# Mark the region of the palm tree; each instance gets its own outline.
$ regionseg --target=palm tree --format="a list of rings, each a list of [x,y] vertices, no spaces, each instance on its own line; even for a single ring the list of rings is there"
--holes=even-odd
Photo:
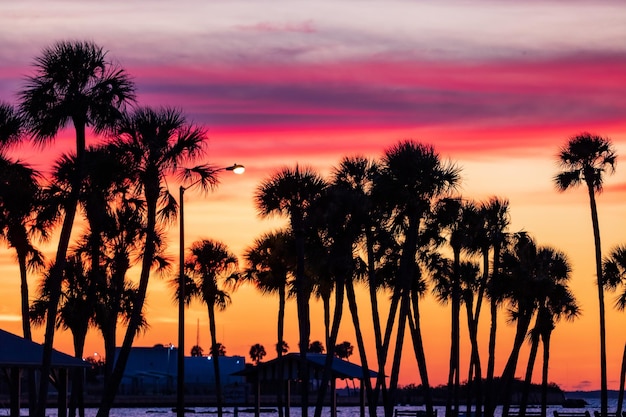
[[[613,291],[620,287],[621,291],[616,299],[615,306],[618,310],[623,311],[626,309],[626,245],[621,245],[612,249],[608,257],[603,260],[603,276],[606,289]],[[624,388],[626,377],[626,345],[625,345],[620,375],[620,386],[616,413],[621,416],[624,398]]]
[[[106,226],[103,230],[102,249],[102,279],[96,283],[95,311],[94,324],[100,331],[104,340],[106,362],[105,367],[105,385],[109,382],[113,369],[116,345],[117,323],[128,325],[137,296],[137,287],[127,279],[127,274],[137,261],[141,253],[144,234],[144,216],[145,212],[142,201],[138,200],[131,196],[123,194],[116,205],[111,206]],[[144,329],[148,326],[144,319],[138,330]]]
[[[0,150],[3,150],[12,145],[18,143],[22,140],[24,132],[24,122],[16,110],[8,103],[0,102]]]
[[[22,330],[25,339],[32,340],[29,318],[29,306],[28,271],[43,267],[43,255],[31,242],[33,236],[47,236],[47,228],[43,223],[38,223],[35,215],[41,205],[41,190],[39,184],[39,174],[30,167],[19,162],[6,159],[0,152],[0,240],[6,241],[9,247],[15,250],[19,268],[20,278],[20,292],[22,319]]]
[[[125,115],[116,127],[115,143],[125,161],[132,170],[136,192],[145,202],[146,217],[141,269],[137,291],[137,296],[124,338],[111,378],[110,384],[106,386],[98,413],[98,417],[107,417],[111,408],[125,369],[134,338],[142,322],[142,312],[151,270],[154,266],[163,226],[176,215],[178,206],[175,199],[167,190],[166,175],[181,172],[181,166],[203,155],[206,134],[204,130],[188,122],[179,110],[171,108],[162,108],[157,110],[149,108],[139,108],[134,113]],[[208,188],[216,184],[215,169],[203,164],[192,170],[200,177],[201,186]]]
[[[252,345],[249,352],[252,362],[253,360],[257,366],[263,359],[266,355],[266,352],[264,346],[258,343]]]
[[[542,388],[542,416],[546,417],[549,352],[551,335],[557,322],[563,317],[571,321],[579,315],[580,310],[567,284],[570,278],[571,270],[569,262],[564,254],[550,247],[541,247],[537,249],[535,273],[538,279],[533,285],[537,302],[537,311],[534,328],[530,332],[532,345],[527,367],[523,396],[520,406],[520,415],[525,412],[534,364],[540,339],[543,345]]]
[[[62,293],[55,323],[57,329],[62,328],[72,333],[75,357],[82,360],[86,336],[94,315],[92,299],[93,295],[89,289],[90,285],[88,263],[76,252],[70,256],[65,265]],[[48,271],[39,291],[39,296],[33,303],[31,310],[31,319],[35,325],[40,326],[44,324],[47,319],[47,308],[50,296],[50,271]],[[74,374],[72,380],[75,387],[70,398],[70,415],[74,417],[78,406],[80,415],[84,417],[83,388],[82,372]]]
[[[198,299],[207,306],[208,312],[210,333],[212,342],[211,351],[213,359],[215,377],[218,417],[222,417],[222,399],[221,378],[219,364],[219,356],[225,354],[225,348],[216,340],[216,328],[215,309],[224,310],[230,302],[230,297],[225,287],[231,286],[237,280],[237,268],[238,262],[236,256],[230,252],[224,243],[212,240],[205,239],[193,243],[190,249],[191,254],[185,261],[185,268],[190,277],[189,284],[189,297]]]
[[[283,362],[280,358],[287,352],[284,336],[284,325],[286,300],[292,291],[293,283],[296,267],[296,254],[293,234],[288,230],[281,230],[267,233],[256,239],[252,247],[248,248],[244,255],[247,266],[243,278],[254,283],[258,290],[265,294],[277,293],[279,298],[279,305],[277,323],[277,339],[276,348],[278,360],[278,372],[282,373]],[[283,386],[278,391],[277,398],[279,417],[283,417]]]
[[[334,349],[335,355],[336,356],[341,359],[348,360],[349,358],[353,353],[353,349],[354,349],[351,343],[347,341],[345,341],[341,343],[336,345]]]
[[[118,120],[127,103],[134,101],[134,86],[127,74],[122,69],[108,61],[103,48],[91,42],[70,41],[61,41],[43,50],[41,55],[35,59],[35,74],[27,79],[26,85],[19,94],[21,111],[28,123],[28,130],[37,142],[45,143],[54,139],[60,129],[70,123],[74,126],[76,137],[77,170],[79,174],[71,195],[71,203],[67,206],[53,269],[51,271],[50,303],[47,315],[42,364],[42,375],[49,375],[55,327],[54,325],[58,301],[60,296],[62,276],[78,201],[78,192],[83,165],[83,157],[86,145],[86,129],[91,126],[97,134],[110,129]],[[44,417],[48,391],[48,377],[40,378],[37,416]]]
[[[305,273],[305,242],[311,228],[311,216],[313,208],[325,191],[326,184],[322,177],[310,169],[302,169],[297,165],[294,169],[284,168],[268,179],[262,182],[255,194],[255,203],[260,215],[264,217],[276,215],[289,217],[290,225],[295,237],[296,257],[296,274],[295,281],[299,334],[300,369],[303,388],[302,393],[302,417],[308,417],[308,389],[309,379],[306,355],[309,344],[310,328],[309,304],[312,288],[312,284]]]
[[[211,353],[212,357],[217,357],[226,356],[226,348],[222,343],[218,342],[217,342],[211,346]]]
[[[459,170],[455,167],[442,163],[439,156],[432,147],[411,141],[403,141],[387,150],[382,161],[381,175],[376,180],[373,191],[375,199],[390,213],[395,213],[391,220],[391,226],[396,234],[402,237],[402,246],[399,270],[393,297],[400,303],[396,343],[389,387],[389,394],[385,407],[385,416],[390,417],[393,412],[394,397],[397,387],[400,363],[405,329],[409,316],[411,302],[418,300],[417,292],[425,289],[417,282],[422,278],[416,258],[426,215],[430,212],[433,199],[441,196],[456,186],[459,180]],[[414,319],[411,333],[421,378],[426,391],[426,405],[428,414],[432,414],[433,410],[429,395],[429,386],[419,321]],[[417,318],[418,306],[414,304],[413,308]]]
[[[394,251],[388,251],[388,235],[383,227],[382,211],[378,210],[372,195],[375,180],[379,174],[379,164],[375,161],[359,156],[343,158],[337,167],[333,169],[331,183],[336,196],[331,207],[338,207],[331,227],[328,227],[329,231],[334,231],[333,242],[345,241],[344,246],[351,248],[345,251],[351,255],[352,246],[364,250],[366,261],[358,260],[362,268],[366,267],[366,280],[369,292],[379,374],[376,387],[370,394],[369,378],[364,375],[369,406],[378,403],[378,388],[383,387],[383,397],[387,394],[384,373],[388,343],[383,342],[377,292],[387,284],[380,271],[388,259],[387,254]],[[362,339],[358,325],[358,314],[352,314],[358,341]],[[367,366],[364,350],[361,355],[361,343],[358,342],[364,371]],[[350,286],[355,270],[345,276],[346,285]],[[357,312],[351,296],[348,299],[352,311]],[[351,260],[351,269],[356,268]],[[348,290],[349,295],[354,291]]]
[[[41,203],[40,180],[40,174],[28,165],[12,160],[5,155],[4,150],[10,146],[20,141],[23,136],[23,124],[22,120],[12,106],[0,102],[0,240],[5,240],[8,246],[15,249],[20,272],[21,294],[22,329],[24,338],[32,341],[29,317],[29,297],[27,277],[29,268],[38,268],[43,266],[42,254],[32,245],[31,239],[36,233],[43,237],[47,237],[47,228],[36,222],[35,215]]]
[[[501,250],[507,240],[507,229],[510,223],[509,200],[493,197],[480,205],[479,213],[483,219],[483,230],[478,232],[477,242],[483,257],[483,277],[478,292],[474,319],[474,323],[478,323],[479,316],[483,295],[487,295],[489,299],[490,313],[490,326],[488,348],[488,359],[485,382],[485,415],[492,415],[495,405],[493,383],[495,368],[495,358],[498,308],[503,296],[499,291],[500,264],[501,258]],[[491,274],[489,272],[489,251],[493,249]],[[480,393],[477,393],[477,398],[481,398]],[[481,380],[477,374],[477,381]]]
[[[606,353],[606,336],[604,290],[602,274],[602,255],[599,222],[595,196],[602,191],[605,173],[613,174],[617,157],[610,139],[584,132],[570,138],[565,146],[559,150],[558,160],[563,170],[553,178],[559,191],[564,191],[582,184],[586,185],[589,198],[594,239],[600,326],[600,353],[601,375],[601,416],[606,417],[608,412],[607,362]]]
[[[42,239],[47,239],[47,232],[51,225],[50,221],[38,221],[35,215],[41,207],[41,191],[39,183],[40,177],[36,171],[27,165],[9,158],[5,154],[5,150],[23,139],[24,135],[24,121],[10,104],[0,103],[0,240],[4,240],[11,247],[15,249],[20,273],[20,292],[23,336],[27,340],[32,340],[29,316],[29,293],[27,277],[29,269],[36,270],[43,267],[43,258],[40,252],[32,245],[31,239],[38,234]],[[36,399],[36,383],[34,371],[29,371],[28,382],[29,402],[31,415],[35,413]]]
[[[446,410],[446,416],[458,415],[460,395],[460,313],[462,297],[461,286],[461,251],[471,251],[474,237],[477,231],[478,209],[472,201],[464,201],[459,198],[444,198],[438,202],[434,216],[438,225],[438,229],[448,233],[448,241],[453,253],[453,263],[449,295],[451,303],[451,340],[450,363],[448,381],[448,392]],[[476,348],[474,343],[472,349]]]
[[[193,357],[202,357],[204,353],[204,352],[203,348],[198,345],[194,345],[191,349],[190,355]]]
[[[309,344],[308,352],[318,354],[323,354],[325,350],[324,346],[322,342],[318,340],[311,342],[310,346]]]

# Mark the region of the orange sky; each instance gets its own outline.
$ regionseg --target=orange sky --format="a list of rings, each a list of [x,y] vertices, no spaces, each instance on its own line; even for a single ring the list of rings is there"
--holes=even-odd
[[[220,189],[206,197],[189,190],[185,195],[186,243],[205,236],[220,239],[239,255],[262,233],[285,224],[284,220],[259,220],[251,199],[258,183],[283,166],[309,165],[325,173],[344,156],[358,153],[378,158],[388,146],[409,138],[434,145],[444,158],[459,164],[463,171],[462,195],[479,200],[495,195],[511,200],[512,231],[528,230],[540,244],[551,245],[567,253],[573,266],[572,288],[583,309],[583,316],[573,323],[560,323],[553,336],[550,377],[566,389],[590,389],[599,387],[598,323],[591,224],[586,193],[581,189],[557,194],[551,181],[557,170],[554,156],[569,136],[585,130],[611,137],[621,158],[598,201],[604,253],[626,240],[626,182],[622,160],[626,154],[625,9],[615,2],[549,2],[507,5],[483,0],[471,4],[453,1],[444,6],[390,2],[383,12],[371,2],[353,10],[353,2],[316,2],[316,7],[279,2],[261,9],[253,2],[221,2],[179,1],[175,10],[168,1],[145,8],[119,0],[97,5],[67,0],[52,8],[44,1],[27,0],[4,7],[0,24],[11,35],[0,42],[0,100],[12,103],[38,51],[56,39],[91,39],[102,45],[136,80],[139,104],[180,106],[190,118],[208,129],[210,140],[207,161],[216,165],[245,164],[245,176],[222,174]],[[252,287],[242,287],[232,296],[233,304],[218,316],[218,337],[229,353],[247,356],[251,344],[262,343],[269,352],[275,343],[277,299],[260,296]],[[429,372],[434,385],[446,382],[449,345],[449,309],[428,297],[424,300],[423,323]],[[152,277],[147,301],[150,330],[136,340],[136,345],[176,344],[177,312],[165,280]],[[0,327],[19,334],[18,273],[12,251],[0,248]],[[608,296],[609,387],[616,388],[624,342],[624,314],[612,310],[613,295]],[[45,152],[25,146],[10,153],[46,172],[54,158],[73,146],[72,132],[65,132]],[[187,313],[186,347],[195,345],[197,319],[200,324],[200,345],[209,350],[207,310],[194,304]],[[512,342],[512,328],[503,321],[500,325],[497,373],[502,369]],[[407,343],[400,379],[401,384],[419,383],[414,357]],[[289,302],[286,339],[293,351],[297,345],[295,302]],[[312,302],[312,340],[323,340],[320,302]],[[178,227],[170,228],[168,253],[177,260]],[[339,339],[356,343],[348,316],[344,318]],[[55,347],[71,353],[70,335],[58,333]],[[94,331],[85,352],[103,352],[102,342]],[[369,355],[374,358],[371,330],[368,326]],[[466,339],[461,352],[465,360],[470,355]],[[483,327],[481,343],[486,350],[487,327]],[[366,301],[362,315],[369,318]],[[523,355],[518,371],[526,366]],[[37,277],[30,278],[33,292]]]

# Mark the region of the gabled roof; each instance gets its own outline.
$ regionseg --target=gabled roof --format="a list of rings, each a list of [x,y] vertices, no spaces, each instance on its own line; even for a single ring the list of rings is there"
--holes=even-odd
[[[278,367],[279,363],[278,358],[265,362],[261,362],[256,366],[247,368],[241,371],[235,373],[232,375],[257,375],[263,380],[286,379],[296,379],[299,367],[300,357],[300,353],[290,353],[281,357],[282,365],[282,376],[277,375],[279,371]],[[331,370],[333,378],[348,379],[359,379],[363,378],[363,371],[361,366],[335,357],[333,357]],[[316,374],[321,375],[325,366],[326,354],[319,354],[307,353],[306,358],[310,368],[310,373],[312,377]],[[378,375],[376,371],[368,370],[369,377],[374,379]]]
[[[0,330],[0,367],[40,368],[43,354],[43,345],[30,341],[1,329]],[[81,360],[53,349],[51,361],[52,368],[65,368],[90,367],[87,363]]]

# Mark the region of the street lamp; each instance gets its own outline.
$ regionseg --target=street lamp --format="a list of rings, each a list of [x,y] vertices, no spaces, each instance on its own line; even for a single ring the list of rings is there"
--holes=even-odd
[[[181,185],[179,189],[179,225],[180,229],[179,274],[178,315],[178,341],[177,364],[177,417],[184,417],[184,325],[185,315],[184,311],[185,293],[184,252],[184,192],[202,180],[200,179],[185,187]],[[238,164],[213,170],[212,174],[222,171],[231,171],[237,174],[243,174],[245,170],[245,166]]]

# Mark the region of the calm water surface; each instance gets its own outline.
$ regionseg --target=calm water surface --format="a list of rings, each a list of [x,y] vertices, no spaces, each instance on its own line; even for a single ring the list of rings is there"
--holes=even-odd
[[[111,410],[110,417],[175,417],[176,413],[172,412],[170,407],[155,407],[151,408],[116,408]],[[577,409],[566,409],[559,407],[548,407],[548,416],[551,417],[554,410],[574,412],[581,412],[585,410],[589,410],[593,417],[593,410],[599,410],[599,401],[594,398],[584,398],[588,403],[587,408]],[[185,415],[192,417],[196,416],[199,417],[204,415],[208,417],[213,417],[217,415],[217,410],[213,407],[189,407],[196,411]],[[338,417],[359,417],[359,407],[338,407]],[[238,407],[238,417],[254,417],[254,412],[246,412],[247,409],[253,411],[253,408],[243,407]],[[274,412],[264,412],[260,414],[265,417],[277,417],[279,412],[273,407],[263,407]],[[96,408],[89,408],[85,410],[85,417],[95,417],[97,412]],[[290,411],[292,417],[301,417],[300,407],[292,407]],[[224,407],[224,413],[226,417],[234,417],[234,409],[231,407]],[[57,417],[57,409],[48,409],[47,417]],[[438,416],[443,417],[445,414],[445,407],[435,407],[438,411]],[[423,407],[403,406],[398,406],[397,409],[423,409]],[[0,416],[9,416],[9,409],[0,409]],[[609,404],[609,409],[614,410],[616,406],[616,401],[610,399]],[[327,406],[323,411],[323,417],[330,417],[330,410]],[[378,416],[385,416],[382,407],[378,407]],[[501,408],[497,408],[495,413],[495,417],[500,417]],[[309,409],[309,417],[313,417],[314,406]],[[22,409],[22,415],[28,415],[28,410]],[[368,417],[367,409],[366,411],[366,417]]]

